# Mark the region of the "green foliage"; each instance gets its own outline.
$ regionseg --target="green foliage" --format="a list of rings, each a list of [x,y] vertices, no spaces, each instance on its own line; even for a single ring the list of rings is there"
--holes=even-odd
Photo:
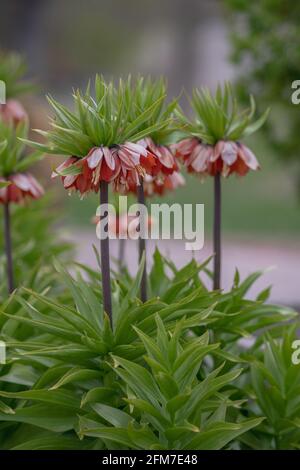
[[[252,96],[250,98],[250,107],[240,112],[238,109],[237,100],[229,83],[225,83],[224,88],[218,87],[214,97],[209,90],[204,88],[198,89],[194,89],[192,98],[190,102],[195,114],[195,118],[192,122],[184,115],[182,111],[177,112],[178,117],[182,124],[185,131],[190,134],[207,143],[212,145],[221,140],[231,140],[235,141],[243,138],[257,131],[264,123],[268,114],[268,110],[257,120],[252,122],[255,111],[255,102]]]
[[[191,292],[170,303],[155,298],[144,304],[137,298],[142,274],[142,263],[137,278],[133,280],[128,288],[124,287],[117,281],[113,282],[114,331],[112,332],[106,315],[103,315],[102,296],[99,291],[100,279],[98,274],[90,270],[85,272],[92,278],[90,284],[84,279],[83,274],[79,271],[75,280],[57,261],[55,266],[59,272],[61,281],[71,293],[72,299],[68,306],[51,299],[48,295],[22,289],[20,293],[16,293],[14,299],[26,310],[26,315],[14,316],[19,322],[39,329],[42,334],[47,334],[45,343],[38,341],[38,350],[45,349],[45,354],[52,357],[59,356],[65,363],[72,359],[75,352],[82,364],[89,366],[92,359],[96,359],[100,356],[104,358],[111,353],[128,358],[138,358],[142,350],[137,344],[137,334],[131,327],[134,325],[148,334],[153,333],[156,328],[155,317],[158,312],[167,327],[173,328],[177,320],[186,317],[185,324],[189,327],[199,323],[201,319],[208,317],[207,307],[211,305],[210,294],[199,295],[199,291]],[[22,351],[32,350],[32,341],[28,344],[24,343],[19,345]],[[27,300],[24,304],[23,292],[31,297],[34,307]],[[61,351],[56,348],[55,344],[61,344],[63,349],[63,357]],[[10,318],[8,313],[2,313],[5,317]],[[49,342],[52,350],[48,352]],[[9,342],[11,338],[8,337],[4,340]]]
[[[177,99],[173,99],[169,104],[166,104],[167,92],[167,88],[166,81],[162,78],[154,81],[149,77],[145,79],[141,77],[136,80],[135,86],[131,89],[132,96],[131,100],[133,104],[130,110],[130,114],[128,118],[130,122],[135,121],[148,109],[151,103],[160,103],[155,112],[148,118],[146,122],[142,123],[138,129],[140,132],[146,127],[154,130],[148,132],[147,137],[151,137],[156,144],[167,144],[173,141],[172,135],[176,129],[175,123],[173,121],[173,113],[177,106]],[[156,131],[157,125],[159,127]]]
[[[27,71],[27,66],[25,61],[21,55],[14,53],[9,54],[2,51],[0,53],[0,79],[5,83],[6,87],[6,95],[7,99],[12,98],[20,94],[30,91],[32,88],[32,84],[28,81],[23,79]]]
[[[12,123],[8,124],[0,120],[0,176],[7,177],[14,173],[26,171],[31,165],[40,160],[42,156],[40,152],[35,152],[28,155],[25,154],[25,144],[19,139],[23,139],[27,138],[28,132],[28,123],[24,119],[15,127]]]
[[[203,380],[198,380],[197,375],[203,359],[217,348],[218,344],[209,344],[209,335],[205,334],[191,341],[187,339],[181,343],[180,339],[183,332],[184,319],[177,323],[173,332],[168,334],[161,319],[157,315],[157,335],[153,339],[136,329],[146,351],[145,362],[150,367],[139,365],[117,356],[113,356],[116,373],[125,384],[126,396],[124,400],[128,405],[128,411],[121,410],[105,405],[94,405],[94,410],[100,417],[99,422],[83,417],[80,421],[79,434],[102,438],[107,442],[112,442],[129,448],[144,449],[220,449],[245,432],[260,423],[262,419],[251,419],[236,423],[226,422],[226,410],[239,404],[230,400],[230,389],[224,393],[217,393],[232,382],[241,373],[238,369],[230,373],[220,375],[220,368],[212,372]]]
[[[110,147],[130,141],[135,142],[154,133],[164,132],[169,122],[169,114],[175,104],[171,104],[164,111],[163,107],[166,96],[165,86],[162,81],[153,84],[149,79],[144,85],[143,79],[138,80],[134,87],[129,77],[126,81],[120,80],[117,87],[113,82],[105,83],[104,78],[97,75],[95,79],[95,87],[94,98],[91,94],[89,85],[84,93],[79,90],[73,93],[75,111],[72,112],[49,96],[47,99],[55,114],[55,118],[51,121],[52,131],[37,131],[46,138],[48,143],[44,145],[32,142],[31,145],[48,153],[71,155],[84,158],[92,147],[99,146],[106,146]]]
[[[298,45],[298,40],[300,32],[300,4],[291,0],[262,0],[258,2],[249,2],[245,0],[226,0],[230,14],[231,37],[232,45],[232,60],[239,66],[239,73],[238,88],[240,97],[245,100],[250,92],[255,92],[261,110],[266,106],[272,106],[272,112],[268,124],[264,127],[265,135],[272,150],[285,163],[289,162],[297,170],[296,174],[298,178],[297,183],[299,188],[299,169],[298,132],[300,124],[300,116],[299,107],[291,103],[291,96],[293,91],[291,87],[294,80],[299,80],[300,72],[300,53]]]
[[[260,436],[273,425],[272,418],[260,403],[260,396],[251,380],[251,369],[263,359],[265,339],[260,330],[268,331],[268,340],[277,342],[286,321],[295,319],[295,313],[288,309],[266,305],[267,291],[263,292],[256,301],[245,300],[246,292],[260,274],[256,273],[242,282],[236,274],[232,291],[227,293],[209,292],[198,275],[207,271],[207,262],[200,266],[194,261],[179,270],[156,250],[153,266],[149,276],[149,292],[152,298],[143,305],[138,298],[143,263],[136,278],[132,280],[126,272],[114,279],[112,285],[114,331],[103,313],[99,273],[82,266],[73,277],[56,261],[57,276],[54,289],[51,278],[38,288],[42,294],[26,288],[19,289],[7,304],[3,305],[0,315],[1,337],[7,344],[8,362],[0,370],[0,442],[3,449],[75,448],[120,449],[195,449],[254,448],[257,440],[266,445]],[[297,445],[297,401],[293,397],[287,406],[291,409],[290,434]],[[286,365],[288,368],[290,338],[286,337]],[[244,337],[252,338],[252,347],[245,347],[242,341]],[[281,447],[294,445],[287,436]],[[297,394],[296,383],[288,371],[287,380],[291,377]],[[274,447],[272,436],[268,441],[270,447]]]
[[[210,292],[204,281],[206,274],[210,283],[211,274],[207,267],[212,258],[209,258],[201,264],[197,263],[195,259],[191,260],[187,265],[179,269],[171,261],[164,257],[156,250],[153,257],[153,263],[148,278],[148,292],[151,297],[157,297],[161,300],[168,303],[179,302],[184,298],[187,306],[196,313],[199,307],[207,309],[205,317],[199,317],[196,330],[198,334],[203,334],[208,325],[213,329],[215,337],[221,342],[224,349],[235,350],[237,341],[241,338],[251,338],[265,328],[272,328],[278,324],[297,319],[297,313],[290,308],[266,303],[271,289],[263,290],[254,301],[246,298],[249,291],[253,285],[261,276],[264,272],[254,272],[242,281],[237,269],[232,288],[230,292]],[[122,282],[128,288],[132,280],[129,274],[123,269],[122,276]],[[190,298],[189,304],[186,302]]]

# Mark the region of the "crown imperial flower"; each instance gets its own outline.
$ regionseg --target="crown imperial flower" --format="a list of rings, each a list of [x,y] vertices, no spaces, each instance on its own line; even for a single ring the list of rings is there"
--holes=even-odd
[[[245,175],[249,170],[257,170],[259,166],[257,159],[250,149],[241,143],[241,139],[253,133],[261,127],[266,119],[268,111],[253,123],[252,119],[255,111],[255,100],[250,96],[250,108],[239,113],[230,85],[226,83],[223,90],[219,86],[214,97],[207,89],[194,90],[193,97],[190,101],[195,114],[195,119],[191,122],[180,109],[176,110],[177,116],[182,126],[181,130],[186,134],[186,138],[171,147],[175,156],[182,159],[189,172],[193,172],[201,176],[210,175],[214,177],[214,207],[213,240],[214,261],[213,274],[213,290],[219,290],[221,286],[221,175],[226,177],[231,174],[235,173],[241,176]]]
[[[242,176],[246,175],[249,170],[255,170],[259,169],[259,164],[254,154],[250,149],[240,142],[226,141],[221,140],[214,146],[200,142],[196,139],[188,139],[190,142],[185,141],[178,144],[175,150],[175,155],[183,160],[188,172],[193,172],[205,175],[215,176],[217,173],[221,173],[225,177],[233,173]]]

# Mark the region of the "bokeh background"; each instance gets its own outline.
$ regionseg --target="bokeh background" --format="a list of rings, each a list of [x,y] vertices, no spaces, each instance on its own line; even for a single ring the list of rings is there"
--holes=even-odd
[[[57,0],[1,0],[0,33],[0,48],[22,52],[28,60],[30,76],[35,78],[38,85],[35,97],[24,98],[24,102],[29,109],[33,127],[46,128],[48,109],[44,94],[49,93],[65,103],[70,101],[72,87],[85,87],[88,78],[99,72],[108,77],[131,74],[150,74],[155,77],[163,75],[168,79],[170,95],[178,95],[184,89],[189,93],[194,86],[205,85],[212,89],[225,80],[231,80],[237,83],[242,101],[246,87],[257,93],[260,107],[270,106],[272,128],[255,136],[248,143],[260,160],[262,170],[243,179],[231,178],[223,183],[223,216],[224,240],[223,278],[226,288],[231,285],[236,265],[244,276],[254,270],[274,267],[259,284],[258,289],[273,283],[272,300],[300,306],[299,272],[300,258],[299,176],[297,158],[298,139],[297,130],[293,136],[293,147],[280,145],[272,134],[276,122],[277,136],[287,124],[286,116],[279,105],[286,105],[288,111],[295,112],[290,103],[291,80],[296,78],[299,65],[291,67],[298,57],[294,50],[292,32],[298,39],[299,7],[290,1],[266,0],[259,2],[248,2],[241,0]],[[98,201],[92,197],[82,201],[76,197],[68,198],[58,182],[50,181],[49,175],[54,161],[49,158],[43,162],[38,170],[46,184],[56,193],[56,205],[63,208],[63,220],[70,237],[78,243],[78,258],[92,264],[96,261],[90,246],[95,237],[91,221]],[[166,197],[167,201],[205,203],[205,249],[194,255],[202,260],[211,253],[210,237],[212,206],[212,181],[208,180],[203,184],[190,176],[185,187]],[[183,244],[162,242],[161,247],[181,265],[193,254],[184,251]],[[133,244],[129,243],[127,250],[133,269],[136,261]],[[266,93],[274,82],[282,85],[271,93]],[[187,99],[182,95],[182,106],[187,108]],[[259,63],[260,71],[251,75]],[[287,135],[285,144],[291,143]],[[246,33],[244,43],[240,38]]]

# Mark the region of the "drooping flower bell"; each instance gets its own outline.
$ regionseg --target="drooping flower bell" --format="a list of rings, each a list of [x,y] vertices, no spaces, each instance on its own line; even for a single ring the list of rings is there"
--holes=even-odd
[[[9,99],[5,104],[1,104],[0,107],[0,119],[8,123],[11,122],[16,126],[22,121],[28,119],[28,116],[26,111],[22,104],[17,100],[13,99]]]
[[[177,186],[177,181],[180,186],[179,178],[168,178],[175,173],[179,176],[179,166],[174,156],[168,146],[155,144],[153,140],[149,137],[139,141],[138,144],[143,148],[147,155],[147,157],[143,152],[141,159],[141,165],[144,171],[143,176],[145,195],[148,196],[154,193],[163,194],[166,189],[175,189]],[[116,181],[117,190],[122,193],[131,192],[135,193],[141,181],[140,176],[137,172],[133,172],[129,169],[124,178],[122,171]],[[181,177],[182,182],[183,177]]]
[[[92,148],[84,158],[71,157],[64,162],[52,173],[52,177],[61,176],[65,189],[79,191],[82,195],[90,191],[99,192],[101,180],[109,183],[116,180],[116,186],[125,185],[129,179],[135,182],[136,186],[140,184],[140,177],[144,178],[147,172],[151,172],[151,168],[155,166],[155,157],[141,145],[129,142],[123,144],[117,145],[112,148],[100,146]],[[64,175],[65,170],[68,174]]]
[[[0,189],[0,203],[4,204],[9,203],[21,203],[29,199],[38,199],[43,196],[44,192],[43,188],[38,182],[34,176],[29,173],[16,173],[6,178],[0,177],[0,182],[6,182],[10,184],[6,185]]]
[[[203,143],[194,138],[180,142],[175,148],[175,155],[183,160],[188,172],[214,176],[219,173],[226,177],[234,173],[240,176],[245,176],[250,169],[255,170],[259,169],[259,164],[253,152],[246,146],[239,142],[219,140],[215,146]]]
[[[259,169],[259,164],[256,157],[250,149],[240,142],[224,141],[221,140],[215,145],[213,155],[210,162],[209,173],[213,176],[218,170],[225,176],[235,173],[241,176],[246,175],[249,170],[255,170]]]

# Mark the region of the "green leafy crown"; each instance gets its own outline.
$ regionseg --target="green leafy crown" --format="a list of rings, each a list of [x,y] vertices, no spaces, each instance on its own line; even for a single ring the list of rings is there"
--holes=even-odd
[[[156,144],[167,144],[173,141],[172,136],[176,129],[173,114],[178,104],[178,98],[175,98],[168,103],[166,102],[167,96],[167,85],[165,79],[161,78],[157,80],[153,80],[149,77],[147,78],[139,77],[137,80],[135,85],[132,89],[132,104],[129,120],[134,121],[150,107],[152,103],[158,103],[157,109],[155,111],[146,122],[142,124],[139,130],[142,131],[144,127],[148,127],[149,131],[148,136],[152,138]]]
[[[12,98],[29,91],[33,88],[33,84],[29,81],[24,79],[24,77],[27,71],[27,65],[23,57],[16,53],[10,53],[10,54],[0,51],[0,80],[4,82],[6,86],[6,98]]]
[[[194,89],[190,102],[195,114],[194,120],[188,119],[180,109],[175,111],[184,131],[211,145],[220,140],[231,140],[235,141],[247,136],[257,131],[264,123],[267,117],[269,109],[257,120],[253,121],[256,107],[254,98],[250,95],[250,107],[242,111],[239,111],[236,99],[230,84],[227,82],[224,87],[218,86],[217,90],[214,97],[207,88]]]

